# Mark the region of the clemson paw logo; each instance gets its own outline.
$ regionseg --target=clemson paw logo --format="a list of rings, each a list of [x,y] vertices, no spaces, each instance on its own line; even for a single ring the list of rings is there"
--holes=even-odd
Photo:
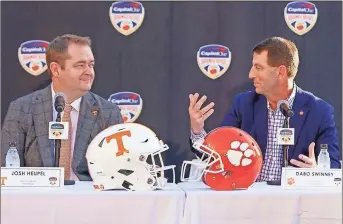
[[[253,150],[248,148],[249,146],[249,144],[245,142],[243,143],[238,142],[240,141],[233,141],[231,144],[231,149],[229,149],[227,153],[227,157],[231,164],[235,166],[242,166],[244,167],[249,165],[252,163],[252,159],[250,158],[254,155],[254,151]]]
[[[294,178],[288,178],[287,182],[289,186],[290,185],[293,185],[295,182]]]

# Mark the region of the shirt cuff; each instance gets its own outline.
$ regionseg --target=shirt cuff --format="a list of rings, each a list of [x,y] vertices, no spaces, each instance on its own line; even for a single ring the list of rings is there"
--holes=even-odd
[[[192,143],[193,143],[201,139],[205,138],[207,134],[205,130],[203,129],[200,134],[194,134],[191,130],[190,132],[190,136]]]

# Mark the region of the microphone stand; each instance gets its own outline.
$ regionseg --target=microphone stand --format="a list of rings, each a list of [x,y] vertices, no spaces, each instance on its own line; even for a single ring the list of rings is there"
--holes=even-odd
[[[283,155],[283,162],[282,167],[288,167],[288,155],[289,145],[282,145]],[[289,117],[285,117],[284,121],[283,128],[289,128]]]
[[[55,167],[59,167],[60,157],[61,140],[62,139],[56,139],[54,140],[55,142]],[[73,180],[66,180],[65,178],[64,183],[64,185],[74,185],[75,183],[75,181]],[[56,122],[61,122],[61,112],[57,112],[57,115]]]
[[[282,166],[283,168],[288,167],[288,155],[289,145],[282,145],[283,157]],[[268,181],[267,182],[268,185],[272,185],[281,186],[281,178],[276,180]],[[282,129],[283,128],[289,128],[289,117],[285,117]]]
[[[55,142],[55,167],[59,167],[60,153],[61,143],[61,139],[56,139],[54,140]],[[56,122],[61,122],[61,112],[57,112],[57,115]]]

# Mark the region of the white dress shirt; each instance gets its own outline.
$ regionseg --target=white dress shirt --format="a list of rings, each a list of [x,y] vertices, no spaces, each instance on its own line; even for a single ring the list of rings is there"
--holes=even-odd
[[[72,125],[72,132],[71,151],[71,161],[73,157],[74,146],[77,127],[79,114],[81,101],[82,97],[81,97],[77,99],[72,103],[71,104],[72,108],[73,108],[70,114],[71,121]],[[52,95],[53,115],[53,121],[56,121],[57,113],[57,112],[54,107],[54,98],[56,93],[55,92],[53,88],[53,85],[51,84]],[[73,171],[71,167],[70,169],[71,173],[71,179],[74,180],[79,180]],[[61,119],[62,119],[64,112],[61,112]]]

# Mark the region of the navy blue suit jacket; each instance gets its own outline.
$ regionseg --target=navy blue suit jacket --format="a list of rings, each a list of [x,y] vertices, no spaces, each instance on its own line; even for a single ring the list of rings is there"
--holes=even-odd
[[[315,96],[311,93],[303,90],[297,86],[296,94],[292,108],[294,112],[294,116],[290,118],[290,128],[294,128],[295,134],[294,141],[295,145],[289,147],[288,160],[293,159],[299,160],[298,156],[301,154],[308,156],[308,149],[311,142],[315,142],[315,154],[317,159],[319,153],[321,144],[328,144],[328,149],[331,160],[331,168],[341,168],[340,159],[340,153],[338,147],[337,132],[334,119],[334,110],[332,106],[323,100]],[[248,91],[240,94],[236,96],[231,110],[226,115],[224,120],[220,126],[233,126],[241,129],[247,132],[256,140],[260,147],[264,156],[266,151],[268,127],[268,116],[267,101],[265,96],[258,94],[254,91]]]

